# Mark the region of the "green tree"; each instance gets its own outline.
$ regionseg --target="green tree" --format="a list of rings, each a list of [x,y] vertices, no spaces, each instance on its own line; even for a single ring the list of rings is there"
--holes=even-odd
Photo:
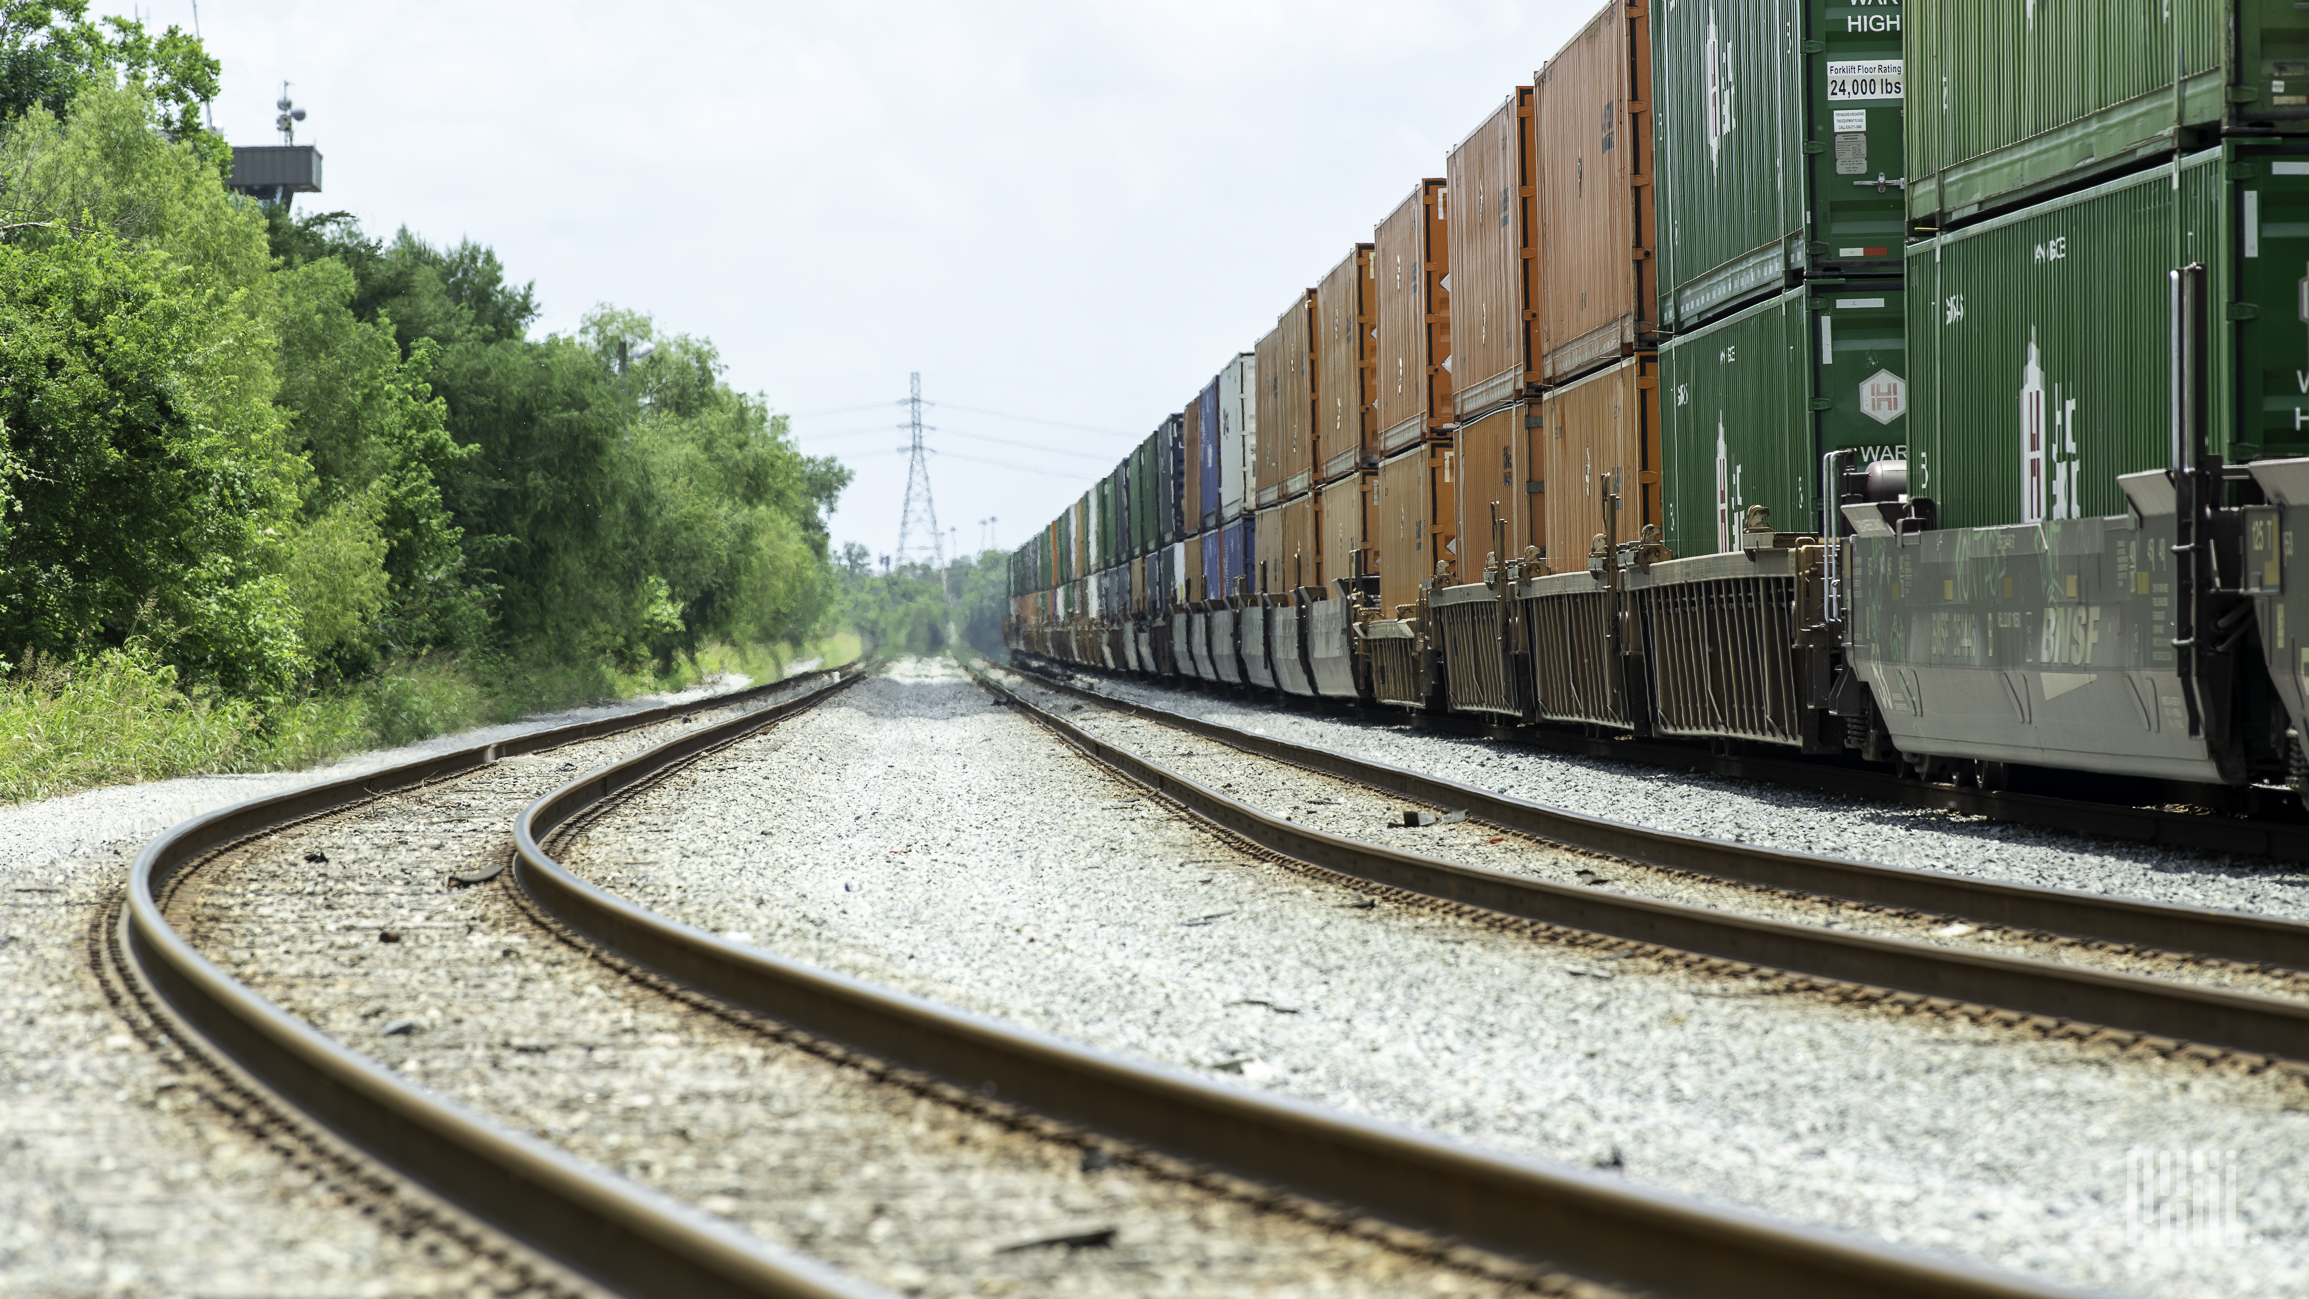
[[[218,95],[220,65],[195,38],[172,25],[156,37],[138,20],[113,17],[90,21],[86,0],[0,0],[0,119],[20,117],[38,106],[59,119],[82,93],[94,84],[109,88],[122,78],[144,87],[158,107],[155,124],[179,141],[199,139],[202,152],[213,161],[229,161],[229,149],[201,128],[200,109]]]
[[[226,193],[202,149],[156,130],[159,114],[144,88],[89,78],[62,119],[38,104],[0,131],[0,179],[18,213],[0,248],[0,425],[6,426],[7,458],[20,466],[0,576],[0,644],[67,655],[157,629],[188,676],[263,697],[288,691],[310,665],[281,571],[295,533],[301,465],[286,447],[277,408],[270,272],[261,219]]]

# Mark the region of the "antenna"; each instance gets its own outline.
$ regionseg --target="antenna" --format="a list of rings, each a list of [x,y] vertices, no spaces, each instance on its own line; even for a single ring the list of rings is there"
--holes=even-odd
[[[945,567],[945,539],[937,522],[927,467],[919,371],[910,375],[909,423],[900,427],[910,431],[910,466],[898,543],[894,556],[898,563],[905,563],[912,552],[928,551],[926,559],[940,569]],[[927,531],[928,542],[912,544],[917,533]]]
[[[196,42],[201,42],[205,54],[205,42],[201,29],[197,0],[192,0],[191,8],[195,27]],[[203,106],[207,129],[213,134],[215,130],[213,115],[213,100],[203,100]]]
[[[276,128],[281,133],[283,145],[294,145],[295,124],[306,120],[308,115],[305,109],[295,106],[288,93],[291,82],[283,80],[280,98],[275,102],[279,115],[276,119]]]

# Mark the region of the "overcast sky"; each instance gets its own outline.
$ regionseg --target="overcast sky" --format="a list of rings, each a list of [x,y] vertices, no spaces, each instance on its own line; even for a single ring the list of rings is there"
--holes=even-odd
[[[894,550],[907,474],[898,423],[910,371],[922,373],[937,516],[965,552],[978,549],[986,517],[1006,548],[1058,512],[1258,335],[1424,176],[1442,176],[1446,151],[1602,5],[1593,3],[1390,0],[1175,0],[1161,4],[520,4],[435,0],[207,0],[198,19],[225,78],[214,121],[234,144],[270,144],[280,81],[310,114],[298,138],[322,147],[327,192],[299,199],[299,211],[351,210],[377,235],[404,224],[429,239],[492,244],[516,280],[534,280],[544,311],[538,332],[568,331],[599,302],[650,312],[661,330],[711,337],[734,383],[790,413],[803,449],[842,458],[857,474],[832,521],[834,539]],[[192,0],[138,5],[153,24],[193,26]]]

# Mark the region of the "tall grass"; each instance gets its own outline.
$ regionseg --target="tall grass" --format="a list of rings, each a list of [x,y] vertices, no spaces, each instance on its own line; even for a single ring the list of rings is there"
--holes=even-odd
[[[72,663],[33,656],[0,685],[0,803],[51,797],[87,788],[199,773],[302,769],[367,749],[402,745],[480,725],[512,721],[540,712],[679,688],[725,673],[776,680],[792,662],[815,657],[829,667],[857,657],[858,637],[845,633],[804,647],[714,645],[665,674],[619,670],[609,665],[457,659],[439,655],[403,662],[362,681],[267,709],[186,687],[150,644],[140,639]]]

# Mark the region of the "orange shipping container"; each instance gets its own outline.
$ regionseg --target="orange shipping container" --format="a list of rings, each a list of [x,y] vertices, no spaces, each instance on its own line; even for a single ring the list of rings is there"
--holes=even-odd
[[[1318,480],[1326,483],[1377,465],[1377,438],[1370,389],[1376,362],[1372,244],[1360,243],[1317,286],[1314,311],[1317,382],[1316,423],[1321,459],[1316,465]]]
[[[1382,616],[1394,619],[1399,609],[1417,603],[1419,583],[1434,577],[1438,558],[1448,562],[1457,519],[1452,449],[1442,444],[1417,445],[1382,462],[1374,482],[1366,511],[1366,544],[1377,553]]]
[[[1501,560],[1520,558],[1526,544],[1544,545],[1544,500],[1531,451],[1537,429],[1524,426],[1539,423],[1540,404],[1518,402],[1460,426],[1456,439],[1460,471],[1457,574],[1463,583],[1481,580],[1484,557],[1494,550],[1491,520],[1495,515],[1506,524],[1507,550]]]
[[[1536,243],[1536,187],[1530,174],[1533,88],[1520,86],[1481,126],[1449,154],[1447,173],[1450,198],[1448,223],[1453,315],[1452,356],[1455,415],[1462,423],[1526,394],[1536,384],[1538,280],[1541,264]]]
[[[1253,531],[1253,544],[1255,559],[1251,576],[1253,592],[1279,593],[1286,589],[1286,568],[1284,564],[1283,507],[1276,505],[1257,511]]]
[[[1184,543],[1184,558],[1182,582],[1186,601],[1199,601],[1207,598],[1202,556],[1203,540],[1201,535],[1189,536]]]
[[[1320,557],[1319,581],[1328,596],[1336,593],[1335,581],[1356,577],[1359,557],[1367,548],[1368,506],[1371,478],[1363,474],[1338,480],[1319,489]],[[1364,572],[1375,568],[1375,558],[1365,554],[1359,563]]]
[[[1191,534],[1198,532],[1202,525],[1202,411],[1199,396],[1186,402],[1182,422],[1182,436],[1184,455],[1184,474],[1181,519],[1183,533]],[[1188,565],[1188,574],[1200,574],[1200,567],[1198,563]]]
[[[1649,20],[1647,8],[1614,0],[1544,67],[1537,77],[1536,155],[1530,167],[1539,191],[1544,273],[1540,279],[1541,374],[1552,385],[1613,362],[1639,347],[1656,345],[1655,205],[1652,201]]]
[[[1275,331],[1260,341],[1257,357],[1258,404],[1256,408],[1259,503],[1270,504],[1306,490],[1313,480],[1317,448],[1312,418],[1316,395],[1312,325],[1315,291],[1310,288],[1279,317]]]
[[[1380,431],[1380,456],[1393,454],[1452,422],[1452,379],[1443,363],[1450,355],[1450,293],[1443,283],[1448,274],[1447,190],[1441,178],[1424,180],[1377,229],[1374,255],[1376,372],[1373,386],[1374,424]]]
[[[1317,586],[1322,581],[1317,523],[1317,495],[1309,491],[1279,506],[1281,539],[1278,549],[1281,571],[1274,589],[1288,592],[1303,586]]]
[[[1542,460],[1549,507],[1547,551],[1555,572],[1571,572],[1584,566],[1594,535],[1609,533],[1615,542],[1635,541],[1644,525],[1660,523],[1659,425],[1657,355],[1645,353],[1550,392],[1543,402]],[[1605,506],[1615,492],[1619,498],[1617,514],[1607,522]]]

